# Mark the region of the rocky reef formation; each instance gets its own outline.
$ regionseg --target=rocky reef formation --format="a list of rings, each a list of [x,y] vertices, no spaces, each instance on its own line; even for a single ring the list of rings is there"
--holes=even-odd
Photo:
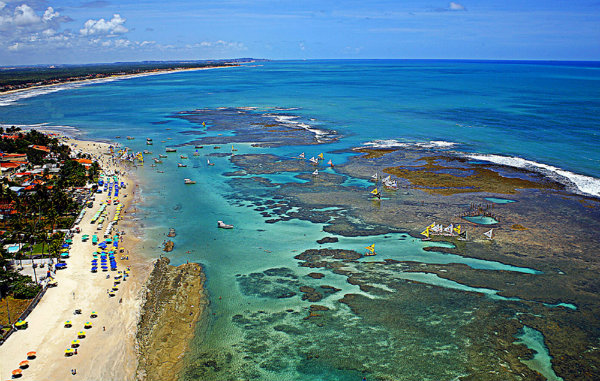
[[[182,368],[182,359],[188,348],[188,344],[194,336],[196,324],[204,313],[208,304],[208,298],[204,290],[205,277],[201,265],[196,263],[183,264],[177,267],[171,266],[168,258],[163,257],[157,261],[148,281],[145,299],[137,330],[137,340],[139,359],[136,379],[142,381],[161,381],[177,379],[179,372]]]

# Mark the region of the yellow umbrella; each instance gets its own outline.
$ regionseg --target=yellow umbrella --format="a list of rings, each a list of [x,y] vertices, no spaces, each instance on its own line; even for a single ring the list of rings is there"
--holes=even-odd
[[[97,316],[97,315],[96,311],[92,311],[90,315],[91,318],[96,318]]]
[[[66,328],[70,328],[72,326],[72,322],[69,320],[67,321],[65,321],[64,326]]]
[[[69,348],[65,350],[65,356],[70,356],[74,354],[74,349],[70,348]]]
[[[78,338],[84,338],[86,337],[86,333],[83,331],[79,331],[77,335],[78,335]]]
[[[26,328],[28,323],[27,322],[23,320],[20,320],[15,323],[15,326],[17,329]]]
[[[73,340],[72,339],[71,346],[72,348],[76,348],[79,347],[80,343],[81,342],[77,339]]]
[[[93,327],[92,326],[92,325],[89,321],[84,324],[84,328],[88,329]]]

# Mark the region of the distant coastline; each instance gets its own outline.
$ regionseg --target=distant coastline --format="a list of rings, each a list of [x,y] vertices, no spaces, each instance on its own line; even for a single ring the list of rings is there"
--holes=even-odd
[[[210,69],[232,67],[237,67],[242,66],[238,63],[225,63],[225,64],[198,66],[194,67],[176,67],[164,69],[151,69],[120,73],[98,73],[81,76],[68,77],[57,79],[40,81],[33,83],[25,83],[21,85],[10,86],[6,85],[0,85],[0,95],[12,94],[34,89],[38,89],[51,87],[66,84],[92,83],[98,81],[103,81],[109,79],[124,79],[142,76],[164,74],[177,72],[203,70]]]

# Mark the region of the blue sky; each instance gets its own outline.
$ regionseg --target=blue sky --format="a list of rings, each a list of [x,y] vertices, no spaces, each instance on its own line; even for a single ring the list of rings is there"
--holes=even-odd
[[[361,1],[267,0],[158,1],[74,0],[49,1],[41,0],[0,0],[0,65],[109,62],[118,61],[204,59],[251,57],[275,59],[374,58],[600,60],[600,0],[521,0],[459,0],[452,2],[440,0],[365,0]]]

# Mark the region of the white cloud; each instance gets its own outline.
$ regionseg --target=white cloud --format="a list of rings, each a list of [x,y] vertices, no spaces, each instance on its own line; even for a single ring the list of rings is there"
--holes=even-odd
[[[42,18],[44,22],[48,22],[56,18],[60,15],[59,12],[55,12],[53,8],[52,7],[48,7],[44,13],[43,18]]]
[[[458,3],[452,2],[450,2],[449,6],[449,10],[454,11],[465,11],[466,9],[463,5]]]
[[[114,14],[112,19],[108,21],[102,18],[98,20],[89,19],[89,20],[85,22],[83,29],[80,29],[80,34],[86,36],[99,35],[103,35],[114,36],[126,33],[129,30],[123,25],[127,19],[122,18],[119,14]]]
[[[25,26],[39,24],[41,21],[40,17],[38,16],[32,8],[25,4],[16,7],[14,13],[13,23],[18,26]]]
[[[215,41],[203,41],[199,43],[185,45],[187,46],[185,47],[190,49],[197,48],[210,48],[216,49],[239,50],[247,50],[247,47],[243,43],[239,42],[235,42],[220,40]]]

